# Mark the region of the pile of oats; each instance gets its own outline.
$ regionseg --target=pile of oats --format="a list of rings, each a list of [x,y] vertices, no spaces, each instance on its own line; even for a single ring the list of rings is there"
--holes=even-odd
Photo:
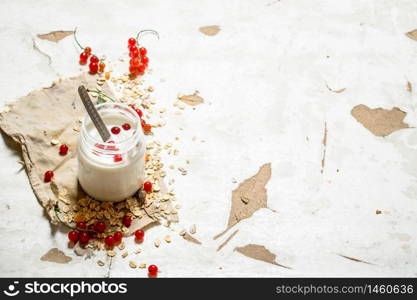
[[[149,141],[146,146],[145,163],[145,181],[150,181],[153,186],[153,193],[147,193],[140,191],[133,197],[117,203],[97,201],[87,196],[73,203],[64,190],[59,192],[59,217],[63,222],[73,225],[78,222],[84,222],[88,225],[94,224],[99,221],[105,222],[107,226],[106,233],[97,234],[97,238],[91,240],[86,247],[96,249],[105,249],[103,238],[112,231],[120,231],[126,236],[133,234],[135,230],[143,227],[153,222],[164,220],[167,227],[172,222],[178,222],[178,213],[179,205],[174,206],[171,202],[176,201],[175,191],[172,187],[174,180],[168,180],[169,191],[164,181],[166,174],[160,154],[164,150],[178,156],[178,150],[172,148],[172,144],[163,145],[152,136],[148,137]],[[118,78],[112,77],[110,84],[117,96],[115,100],[138,107],[143,111],[146,121],[152,120],[152,128],[165,126],[165,121],[153,121],[157,119],[162,119],[166,110],[165,108],[155,108],[156,100],[151,97],[154,87],[143,88],[143,79],[138,78],[130,80],[127,73]],[[125,215],[132,217],[132,225],[128,228],[123,225],[122,220]],[[96,90],[100,92],[104,82],[103,78],[97,78]],[[97,93],[92,93],[91,96],[98,97]],[[52,146],[57,141],[51,141]],[[187,171],[181,170],[182,174]]]

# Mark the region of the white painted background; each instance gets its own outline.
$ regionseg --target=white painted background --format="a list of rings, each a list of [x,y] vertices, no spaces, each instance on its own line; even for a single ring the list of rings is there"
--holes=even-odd
[[[120,70],[127,70],[127,62],[121,63],[117,59],[126,56],[126,40],[140,29],[151,28],[161,33],[159,42],[150,36],[143,40],[148,49],[153,73],[145,77],[148,84],[153,84],[159,104],[174,111],[172,105],[178,92],[190,93],[197,89],[207,102],[194,111],[188,108],[182,116],[171,113],[166,128],[154,130],[161,141],[171,141],[177,134],[182,139],[177,143],[181,154],[178,160],[191,159],[188,176],[176,175],[176,188],[181,208],[178,230],[196,223],[201,246],[190,244],[173,233],[174,241],[155,250],[151,242],[171,231],[161,225],[146,231],[146,240],[136,261],[158,264],[162,276],[417,276],[417,130],[413,128],[398,131],[385,138],[373,136],[349,114],[356,104],[388,108],[396,106],[407,112],[406,122],[412,127],[416,126],[417,95],[406,91],[407,80],[417,86],[417,43],[403,34],[417,27],[417,3],[413,1],[298,0],[228,1],[0,1],[0,72],[1,106],[58,79],[79,74],[78,51],[71,36],[56,44],[36,38],[36,34],[78,27],[80,39],[112,60]],[[96,264],[97,257],[87,261],[75,256],[66,246],[66,233],[51,227],[29,186],[26,174],[20,168],[18,154],[1,139],[0,144],[0,276],[146,276],[145,270],[131,270],[126,260],[117,257],[110,270]],[[278,213],[263,209],[236,226],[240,231],[222,251],[216,253],[216,248],[227,236],[215,241],[211,238],[226,227],[231,201],[231,192],[239,182],[253,175],[266,162],[272,162],[272,177],[267,187],[269,206]],[[277,261],[294,269],[288,270],[244,257],[232,249],[249,243],[264,245],[277,255]],[[57,247],[74,259],[66,265],[42,262],[39,258],[52,247]],[[328,128],[326,167],[321,174],[322,142],[325,121]],[[198,27],[217,24],[222,28],[218,35],[209,37],[199,33]],[[339,257],[337,253],[365,260],[375,265],[355,262]],[[326,83],[333,89],[347,88],[338,95],[326,89]],[[51,60],[33,48],[33,38],[40,50],[50,56]],[[191,141],[192,136],[204,139],[205,143]],[[131,238],[128,249],[135,249]],[[384,211],[381,215],[374,214],[377,209]]]

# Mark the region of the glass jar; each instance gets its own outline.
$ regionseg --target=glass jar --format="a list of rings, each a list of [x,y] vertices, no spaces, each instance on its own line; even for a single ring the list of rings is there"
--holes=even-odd
[[[104,103],[96,106],[97,110],[110,133],[113,127],[117,127],[121,130],[113,132],[110,138],[107,142],[103,142],[88,114],[83,123],[79,137],[77,146],[78,166],[78,179],[81,186],[88,195],[98,200],[105,201],[121,201],[133,195],[143,185],[144,179],[144,162],[145,146],[144,135],[141,126],[141,120],[135,111],[130,107],[126,105],[118,103]],[[126,124],[130,125],[128,130]]]

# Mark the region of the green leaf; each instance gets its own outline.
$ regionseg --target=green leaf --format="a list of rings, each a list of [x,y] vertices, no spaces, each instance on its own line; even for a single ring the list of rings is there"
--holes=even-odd
[[[106,99],[100,96],[98,96],[97,103],[98,104],[106,102]]]

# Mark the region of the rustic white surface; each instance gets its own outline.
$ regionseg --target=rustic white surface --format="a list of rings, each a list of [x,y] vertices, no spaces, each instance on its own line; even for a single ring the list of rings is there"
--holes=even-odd
[[[176,179],[181,222],[173,227],[177,230],[196,224],[201,246],[188,243],[166,227],[157,226],[147,231],[142,252],[135,261],[158,264],[162,276],[417,276],[417,130],[413,128],[398,131],[385,138],[374,136],[351,116],[350,111],[357,104],[388,108],[396,106],[407,112],[406,122],[416,128],[417,95],[406,91],[407,80],[417,86],[417,43],[403,34],[417,27],[417,3],[413,1],[357,1],[353,0],[325,1],[298,0],[224,1],[68,1],[5,1],[0,2],[0,36],[1,106],[58,79],[79,74],[78,52],[71,36],[56,44],[36,38],[36,34],[79,27],[79,39],[113,60],[116,70],[127,70],[127,63],[118,61],[119,56],[126,58],[126,40],[139,29],[154,28],[161,34],[161,40],[145,37],[153,73],[146,76],[146,81],[154,86],[159,105],[168,107],[171,112],[166,128],[154,130],[161,141],[172,141],[175,136],[180,136],[178,164],[191,160],[187,176],[168,174]],[[130,270],[127,259],[115,258],[111,268],[97,266],[96,261],[100,256],[86,260],[77,257],[66,246],[67,234],[50,225],[30,188],[27,177],[19,164],[19,155],[1,138],[0,145],[0,276],[147,276],[143,269]],[[260,166],[272,162],[272,177],[267,187],[270,210],[262,209],[236,226],[240,231],[219,253],[215,250],[227,236],[213,241],[214,236],[226,227],[231,201],[231,192],[239,182],[255,174]],[[294,269],[289,270],[245,257],[232,249],[249,243],[264,245],[277,255],[277,261]],[[174,115],[173,103],[178,92],[190,93],[198,89],[207,102],[193,110],[188,107],[182,115]],[[57,247],[73,258],[70,263],[63,265],[40,261],[40,257],[52,247]],[[221,33],[210,37],[200,33],[197,28],[207,25],[221,25]],[[321,174],[322,144],[325,121],[328,129],[326,164]],[[154,249],[152,241],[171,233],[173,242]],[[373,264],[358,263],[341,257],[336,254],[358,258]],[[347,88],[339,95],[328,90],[326,84],[333,89]],[[132,252],[136,247],[130,238],[128,250]],[[377,208],[384,213],[375,215]]]

